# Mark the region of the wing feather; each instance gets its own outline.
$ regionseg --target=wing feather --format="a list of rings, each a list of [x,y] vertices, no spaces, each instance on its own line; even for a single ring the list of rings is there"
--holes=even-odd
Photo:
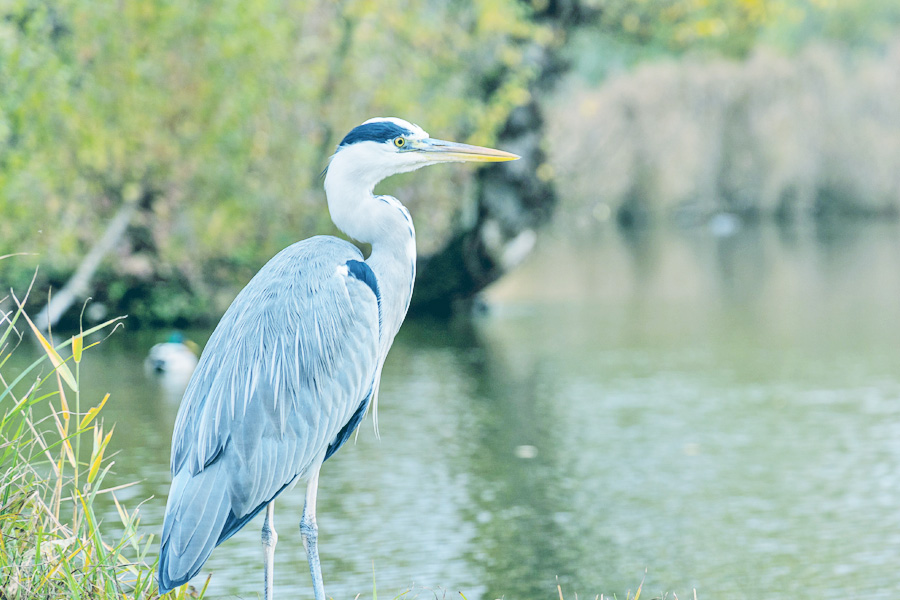
[[[380,362],[379,325],[380,311],[377,287],[347,273],[346,263],[363,259],[358,249],[346,242],[321,235],[293,245],[275,256],[235,299],[211,337],[183,398],[174,429],[171,465],[173,484],[167,506],[161,552],[166,585],[188,580],[201,567],[212,548],[232,534],[279,493],[320,463],[339,434],[345,439],[347,426],[372,391]]]

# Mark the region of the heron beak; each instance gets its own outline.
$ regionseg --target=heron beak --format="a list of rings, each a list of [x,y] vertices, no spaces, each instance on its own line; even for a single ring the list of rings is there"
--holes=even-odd
[[[428,159],[437,162],[500,162],[516,160],[521,158],[517,155],[503,151],[489,148],[441,140],[429,138],[422,140],[418,140],[411,143],[412,149],[425,153]]]

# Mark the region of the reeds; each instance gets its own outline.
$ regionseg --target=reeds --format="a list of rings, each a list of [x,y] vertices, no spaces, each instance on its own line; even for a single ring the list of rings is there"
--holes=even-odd
[[[150,598],[156,594],[154,537],[139,532],[139,506],[130,511],[116,500],[115,491],[126,486],[106,487],[104,483],[114,463],[106,452],[115,426],[105,426],[101,412],[110,395],[82,407],[80,369],[83,354],[102,341],[90,341],[113,330],[120,319],[112,319],[54,346],[32,323],[20,300],[11,293],[16,309],[0,315],[0,600]],[[33,335],[44,354],[14,377],[7,375],[10,359],[18,347]],[[119,523],[104,523],[95,508],[98,497],[109,496],[117,510]],[[167,594],[166,598],[201,598],[206,586],[199,593],[185,586]]]
[[[558,96],[549,115],[551,155],[564,198],[574,198],[581,204],[562,208],[594,210],[594,215],[654,219],[678,215],[706,218],[719,212],[791,220],[838,214],[896,218],[900,211],[900,44],[899,39],[879,52],[853,54],[836,46],[813,45],[794,56],[783,56],[761,47],[745,61],[691,58],[650,63],[611,79],[595,90],[575,83]]]

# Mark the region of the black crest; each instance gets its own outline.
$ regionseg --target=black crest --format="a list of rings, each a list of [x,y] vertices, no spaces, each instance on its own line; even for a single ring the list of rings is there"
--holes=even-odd
[[[412,134],[413,132],[390,121],[379,121],[370,123],[363,124],[352,129],[344,138],[338,146],[341,147],[364,141],[372,141],[380,143],[388,141],[400,136],[407,136]]]

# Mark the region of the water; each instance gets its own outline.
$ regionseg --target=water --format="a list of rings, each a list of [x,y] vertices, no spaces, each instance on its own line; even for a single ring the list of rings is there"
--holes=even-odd
[[[384,371],[380,410],[381,440],[366,419],[354,444],[348,444],[323,467],[319,498],[320,551],[328,594],[336,598],[370,597],[374,573],[380,595],[393,597],[413,584],[422,598],[463,593],[470,599],[557,597],[557,580],[567,598],[633,592],[645,575],[644,594],[707,598],[894,598],[900,586],[900,233],[894,226],[859,225],[836,232],[826,227],[807,229],[744,228],[723,239],[701,229],[623,234],[607,227],[558,229],[543,237],[536,256],[489,293],[490,310],[469,323],[409,322],[398,337]],[[168,481],[169,438],[178,403],[141,373],[143,355],[165,333],[125,331],[90,352],[85,360],[86,399],[112,392],[105,420],[117,422],[115,482],[141,481],[118,495],[129,505],[154,494],[141,510],[146,531],[159,531]],[[262,587],[259,519],[215,551],[203,572],[213,571],[212,597],[253,598]],[[280,595],[312,597],[298,526],[303,493],[296,488],[277,502],[276,586]],[[209,332],[189,332],[200,343]]]

